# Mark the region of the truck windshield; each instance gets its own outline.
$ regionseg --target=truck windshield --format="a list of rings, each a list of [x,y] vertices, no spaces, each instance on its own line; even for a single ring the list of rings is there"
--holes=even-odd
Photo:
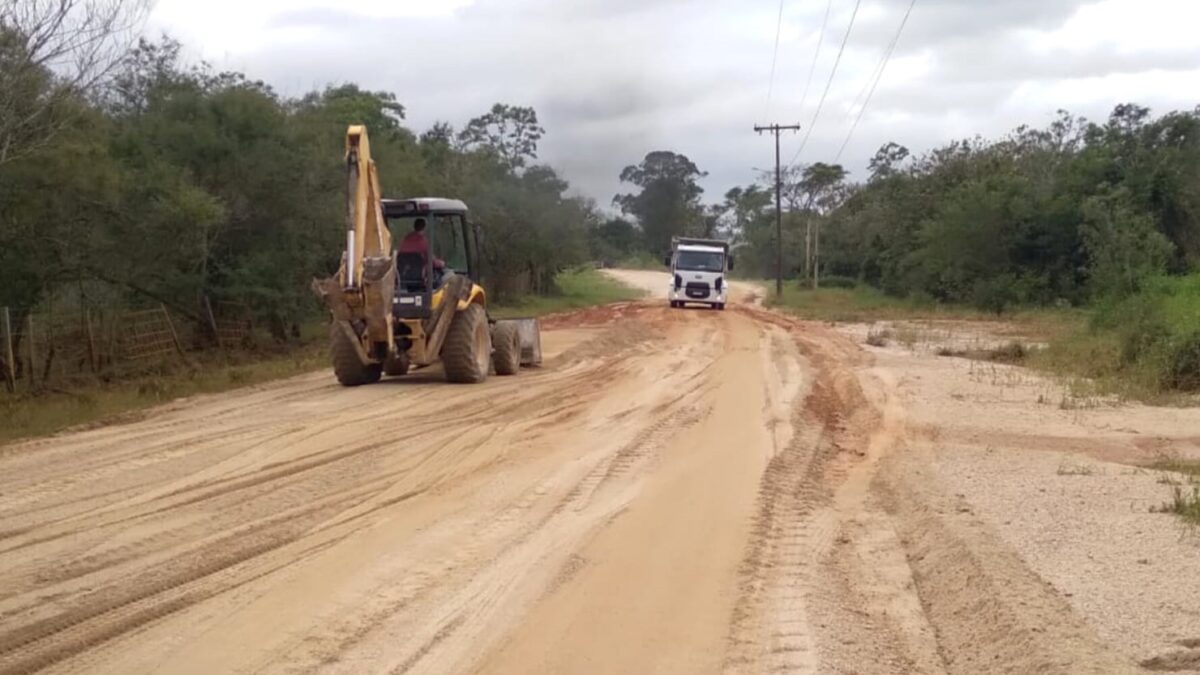
[[[723,271],[724,256],[722,252],[694,251],[680,250],[676,255],[675,268],[679,270],[692,271],[719,272]]]

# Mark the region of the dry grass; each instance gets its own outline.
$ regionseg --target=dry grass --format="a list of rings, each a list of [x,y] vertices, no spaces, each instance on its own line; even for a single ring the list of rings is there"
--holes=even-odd
[[[1065,460],[1058,467],[1056,471],[1057,475],[1062,476],[1091,476],[1096,473],[1096,469],[1091,465],[1073,462]]]
[[[1157,507],[1152,507],[1151,511],[1158,513],[1171,513],[1180,517],[1188,524],[1194,526],[1200,526],[1200,485],[1185,486],[1181,485],[1172,485],[1170,499]]]
[[[1171,453],[1164,453],[1147,467],[1161,472],[1158,482],[1171,488],[1169,499],[1160,505],[1151,508],[1151,512],[1176,514],[1191,526],[1200,526],[1200,461],[1187,459]]]
[[[884,347],[888,345],[889,341],[893,336],[893,332],[887,328],[878,329],[871,328],[865,341],[868,345],[876,347]]]
[[[283,354],[268,355],[249,353],[193,355],[193,362],[188,364],[171,361],[146,368],[141,372],[108,381],[75,381],[69,385],[13,395],[0,395],[0,417],[6,421],[0,428],[0,443],[47,434],[82,425],[100,425],[171,400],[198,394],[219,392],[279,379],[327,367],[326,345],[322,341],[306,344]]]

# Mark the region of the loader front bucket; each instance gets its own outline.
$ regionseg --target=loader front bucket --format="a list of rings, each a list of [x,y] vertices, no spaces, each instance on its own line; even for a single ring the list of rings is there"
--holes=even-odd
[[[540,325],[537,318],[523,318],[519,319],[506,319],[497,322],[516,324],[520,340],[521,352],[521,366],[526,367],[539,366],[542,362],[542,352],[540,338]]]

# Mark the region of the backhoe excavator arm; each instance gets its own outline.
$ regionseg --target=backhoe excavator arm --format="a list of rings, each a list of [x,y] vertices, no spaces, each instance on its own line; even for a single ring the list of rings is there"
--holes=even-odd
[[[391,256],[391,237],[382,214],[380,186],[375,164],[371,157],[369,140],[366,127],[361,125],[353,125],[348,128],[345,147],[345,158],[347,166],[347,209],[346,254],[341,280],[343,289],[362,289],[363,282],[364,259]]]

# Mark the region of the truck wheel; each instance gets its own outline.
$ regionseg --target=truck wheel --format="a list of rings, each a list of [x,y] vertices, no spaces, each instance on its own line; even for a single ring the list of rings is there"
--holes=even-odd
[[[518,373],[520,367],[521,355],[520,337],[516,323],[500,322],[496,323],[492,331],[493,363],[497,375],[514,375]]]
[[[334,371],[337,381],[344,386],[356,386],[374,383],[380,380],[382,372],[382,365],[378,363],[364,364],[359,358],[356,347],[339,323],[335,321],[331,326],[330,337],[330,345]]]
[[[410,366],[409,356],[407,352],[399,352],[387,360],[384,364],[383,369],[385,374],[389,376],[402,376],[407,374]]]
[[[472,304],[466,309],[456,313],[449,328],[442,348],[441,357],[447,381],[457,383],[478,383],[486,380],[491,359],[491,343],[485,310],[479,304]]]
[[[720,311],[724,311],[725,309],[725,303],[718,303],[716,304],[716,308]]]

